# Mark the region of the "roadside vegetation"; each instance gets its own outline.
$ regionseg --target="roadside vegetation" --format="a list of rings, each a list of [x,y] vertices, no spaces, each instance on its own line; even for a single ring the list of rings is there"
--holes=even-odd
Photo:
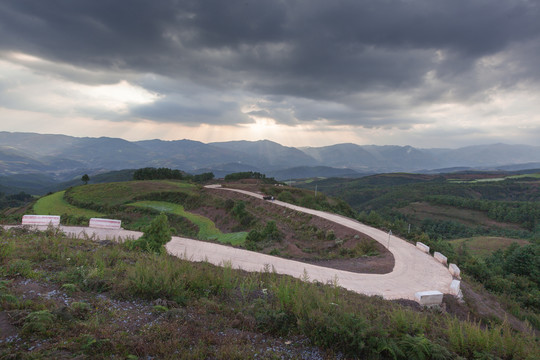
[[[354,180],[332,179],[312,182],[301,186],[313,188],[317,185],[320,190],[343,199],[358,211],[356,218],[362,222],[394,233],[413,242],[420,241],[430,246],[432,252],[439,251],[448,257],[449,261],[458,264],[466,281],[480,284],[494,294],[507,311],[522,320],[527,320],[535,329],[540,329],[540,184],[537,174],[518,175],[502,179],[484,174],[480,179],[478,174],[462,174],[460,179],[457,174],[441,175],[395,174],[382,174]]]
[[[443,312],[415,309],[375,297],[369,297],[349,292],[339,287],[339,278],[332,284],[311,283],[307,277],[301,280],[275,274],[268,266],[259,273],[248,273],[226,266],[218,267],[205,263],[194,263],[162,253],[142,251],[125,243],[68,238],[52,228],[44,232],[29,232],[23,228],[0,232],[0,278],[0,358],[17,358],[21,359],[83,357],[101,359],[115,358],[244,359],[308,358],[409,359],[445,359],[466,358],[489,359],[535,359],[540,351],[536,337],[528,331],[517,333],[507,324],[484,318],[481,322],[463,321]]]

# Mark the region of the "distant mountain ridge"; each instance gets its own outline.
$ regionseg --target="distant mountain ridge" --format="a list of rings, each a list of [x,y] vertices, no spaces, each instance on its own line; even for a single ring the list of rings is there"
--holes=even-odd
[[[193,173],[213,171],[219,176],[238,171],[257,171],[273,175],[280,180],[303,177],[350,176],[386,172],[430,172],[436,169],[454,168],[495,169],[503,167],[518,167],[522,164],[540,164],[540,146],[498,144],[471,146],[455,149],[422,149],[411,146],[391,146],[359,145],[348,143],[319,147],[288,147],[268,140],[252,141],[236,141],[205,143],[186,139],[171,141],[156,140],[128,141],[123,139],[103,137],[97,138],[25,133],[0,132],[0,176],[29,173],[42,173],[60,181],[70,180],[86,173],[97,173],[113,170],[132,169],[144,167],[170,167]]]

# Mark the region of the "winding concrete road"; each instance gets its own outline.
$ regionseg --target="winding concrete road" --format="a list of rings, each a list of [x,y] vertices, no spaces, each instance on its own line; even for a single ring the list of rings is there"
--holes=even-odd
[[[445,293],[451,293],[450,286],[453,278],[446,267],[431,256],[421,251],[412,244],[395,236],[390,236],[385,232],[342,216],[325,212],[302,207],[279,201],[273,199],[272,204],[321,217],[365,234],[371,237],[389,249],[395,259],[395,265],[392,272],[385,274],[361,274],[327,268],[236,249],[239,253],[232,252],[222,255],[222,260],[231,261],[234,267],[239,266],[246,270],[261,270],[261,264],[270,264],[274,267],[276,272],[302,278],[305,269],[310,279],[324,282],[338,280],[339,285],[356,292],[371,295],[379,295],[386,299],[396,299],[401,298],[415,300],[414,293],[421,291],[435,290]],[[263,195],[238,189],[224,188],[219,185],[207,186],[216,189],[232,191],[262,199]],[[175,254],[181,253],[184,246],[179,242],[171,241],[167,246],[168,250]]]
[[[395,265],[393,271],[387,274],[360,274],[313,265],[222,245],[178,237],[174,237],[165,247],[170,254],[192,261],[207,261],[216,265],[230,264],[235,268],[240,268],[247,271],[260,271],[266,269],[304,279],[306,274],[311,281],[316,280],[324,283],[337,281],[338,285],[353,291],[368,295],[379,295],[386,299],[406,299],[415,300],[414,293],[421,291],[435,290],[445,293],[450,293],[450,285],[453,279],[447,268],[432,257],[404,240],[345,217],[320,211],[305,208],[274,200],[273,204],[321,217],[368,235],[386,247],[389,243],[389,250],[395,258]],[[126,230],[114,230],[61,226],[61,230],[71,236],[105,240],[114,240],[140,237],[143,233]],[[237,189],[220,188],[220,190],[234,191],[262,199],[262,195]],[[220,185],[206,188],[218,188]]]

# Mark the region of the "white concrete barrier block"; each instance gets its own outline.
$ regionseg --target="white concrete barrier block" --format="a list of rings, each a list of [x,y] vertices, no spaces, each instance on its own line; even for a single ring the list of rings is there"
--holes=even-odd
[[[429,254],[429,250],[430,250],[429,246],[426,245],[421,242],[417,242],[416,245],[416,247],[420,249],[422,251]]]
[[[450,287],[450,291],[452,295],[458,296],[461,294],[460,285],[460,281],[458,280],[453,280],[451,283]]]
[[[60,216],[48,215],[24,215],[22,219],[22,225],[37,225],[46,226],[50,225],[55,226],[59,226],[60,222]]]
[[[416,292],[415,295],[415,299],[420,305],[425,306],[432,306],[439,305],[442,303],[443,297],[443,293],[439,291],[433,290],[432,291],[428,291]]]
[[[438,252],[434,252],[434,258],[443,264],[447,265],[447,257],[442,254],[443,253]]]
[[[106,219],[98,218],[91,218],[89,223],[89,227],[91,228],[112,229],[117,230],[121,229],[121,220]]]
[[[451,263],[449,266],[449,272],[455,277],[459,279],[460,279],[460,271],[459,267],[455,264]]]

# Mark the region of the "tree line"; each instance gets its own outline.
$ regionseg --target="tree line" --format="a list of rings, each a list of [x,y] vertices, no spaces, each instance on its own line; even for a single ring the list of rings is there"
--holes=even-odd
[[[528,230],[533,231],[540,222],[540,202],[514,202],[504,201],[482,200],[442,195],[430,196],[425,199],[430,203],[436,205],[447,205],[461,208],[481,211],[486,213],[489,218],[501,222],[505,222],[519,224]]]
[[[20,192],[16,194],[7,195],[4,193],[0,192],[0,209],[19,207],[24,205],[30,202],[34,199],[32,195],[24,192]]]
[[[200,183],[206,182],[214,179],[214,175],[212,172],[208,172],[200,174],[192,175],[184,172],[180,170],[167,168],[161,168],[145,167],[147,168],[142,168],[135,171],[133,177],[134,180],[167,180],[171,179],[176,180],[186,180],[195,182]]]

